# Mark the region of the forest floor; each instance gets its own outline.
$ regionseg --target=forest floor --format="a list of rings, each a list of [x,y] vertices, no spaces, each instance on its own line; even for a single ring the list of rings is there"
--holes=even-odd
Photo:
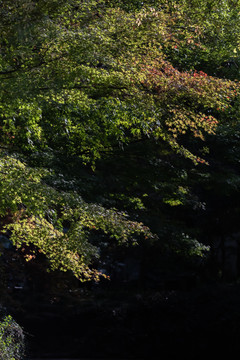
[[[27,264],[12,255],[8,257],[2,257],[2,269],[5,279],[1,284],[0,299],[1,306],[22,326],[25,333],[27,354],[27,359],[125,359],[151,359],[182,356],[189,358],[204,356],[208,354],[233,356],[240,351],[240,283],[229,284],[211,281],[199,283],[189,288],[177,288],[173,281],[172,286],[165,288],[157,285],[153,287],[142,287],[137,284],[108,282],[104,284],[80,284],[66,274],[62,273],[48,273],[40,269],[33,264]]]
[[[43,296],[33,299],[29,294],[24,296],[26,300],[21,302],[21,310],[12,309],[12,313],[25,330],[29,354],[32,358],[50,358],[125,359],[155,359],[157,354],[168,356],[205,354],[212,352],[216,355],[233,355],[240,350],[240,287],[231,285],[216,285],[202,287],[189,292],[173,291],[151,291],[143,293],[123,292],[93,294],[88,297],[59,298],[54,300]]]

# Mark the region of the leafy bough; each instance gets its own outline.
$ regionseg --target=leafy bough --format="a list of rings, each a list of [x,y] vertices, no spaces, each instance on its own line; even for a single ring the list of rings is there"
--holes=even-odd
[[[46,175],[51,175],[51,171],[29,167],[16,158],[5,154],[1,154],[0,161],[0,199],[1,231],[8,233],[13,244],[17,248],[33,245],[33,250],[25,256],[27,261],[33,260],[39,252],[43,254],[48,258],[51,270],[71,271],[80,280],[99,280],[100,276],[106,276],[91,267],[91,261],[100,257],[100,245],[92,244],[89,240],[92,233],[102,232],[110,241],[116,240],[118,244],[136,244],[139,237],[151,238],[155,237],[146,226],[139,222],[130,221],[125,214],[113,209],[107,209],[99,205],[85,202],[77,192],[60,192],[42,181]]]

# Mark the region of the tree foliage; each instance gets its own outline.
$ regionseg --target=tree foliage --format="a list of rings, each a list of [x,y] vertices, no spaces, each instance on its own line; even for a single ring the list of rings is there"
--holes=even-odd
[[[65,159],[65,170],[62,174],[51,167],[51,157],[75,159],[75,166],[89,166],[96,171],[100,159],[114,159],[120,153],[126,156],[126,149],[133,149],[129,157],[147,149],[143,163],[152,175],[159,178],[149,180],[148,186],[164,190],[163,207],[195,203],[194,196],[184,175],[179,180],[178,175],[188,173],[190,167],[208,163],[208,139],[220,132],[220,138],[224,137],[224,127],[234,127],[239,115],[239,18],[240,6],[239,1],[216,0],[202,3],[188,0],[177,1],[134,1],[126,2],[98,0],[79,1],[19,0],[14,2],[6,0],[0,6],[1,23],[0,54],[0,101],[1,155],[0,161],[1,193],[0,212],[3,226],[17,247],[30,243],[47,256],[53,269],[70,270],[80,279],[99,278],[99,272],[91,267],[91,261],[99,256],[101,244],[92,243],[91,238],[94,234],[104,234],[110,242],[114,239],[120,243],[136,243],[140,237],[155,239],[157,235],[137,219],[138,215],[132,212],[133,220],[129,219],[125,212],[112,208],[113,200],[109,192],[105,200],[99,203],[94,199],[88,202],[90,185],[85,182],[83,187],[71,185],[68,179],[68,164]],[[135,190],[132,194],[125,191],[113,194],[117,207],[126,202],[137,211],[144,208],[150,189],[143,185],[145,198],[139,198]],[[175,174],[171,173],[171,184],[156,173],[163,169],[168,173],[171,166],[176,167]],[[144,179],[138,178],[137,185],[143,184]],[[35,257],[34,253],[27,256],[29,260]],[[169,156],[177,160],[172,163]]]

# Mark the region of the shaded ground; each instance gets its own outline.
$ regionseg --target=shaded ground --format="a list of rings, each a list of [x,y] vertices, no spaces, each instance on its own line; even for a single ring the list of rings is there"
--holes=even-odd
[[[201,288],[190,293],[170,292],[157,292],[141,294],[106,293],[87,299],[58,299],[54,304],[51,299],[35,298],[25,295],[25,302],[23,302],[21,311],[12,310],[13,315],[26,331],[30,357],[75,358],[121,358],[128,359],[132,358],[145,359],[155,358],[156,354],[175,356],[182,354],[189,355],[202,354],[214,351],[215,355],[223,354],[230,355],[240,350],[240,288],[236,286],[217,286]]]
[[[44,268],[39,268],[39,264],[25,264],[11,254],[10,258],[2,258],[2,264],[3,274],[9,274],[1,286],[1,303],[7,310],[24,329],[26,336],[28,358],[43,358],[68,359],[72,358],[101,359],[150,359],[183,356],[192,358],[194,356],[205,356],[211,352],[214,356],[223,355],[231,356],[240,350],[240,285],[236,284],[232,285],[213,283],[203,283],[187,288],[177,288],[176,283],[172,282],[172,287],[164,288],[160,285],[153,288],[141,288],[138,284],[124,283],[108,283],[101,285],[80,285],[67,275],[57,273],[47,274]]]

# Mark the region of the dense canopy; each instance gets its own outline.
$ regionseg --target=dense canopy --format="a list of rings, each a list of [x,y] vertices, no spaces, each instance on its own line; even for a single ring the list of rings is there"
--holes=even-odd
[[[156,1],[56,0],[6,0],[0,4],[0,109],[0,147],[0,203],[1,231],[9,236],[17,248],[30,247],[25,259],[34,261],[38,253],[46,254],[52,269],[71,270],[78,279],[98,279],[101,273],[98,257],[114,246],[128,246],[143,243],[164,247],[187,256],[202,256],[211,244],[215,234],[211,226],[219,220],[218,203],[232,220],[230,227],[234,229],[239,212],[239,179],[237,175],[239,164],[239,103],[240,1],[216,0],[202,2],[187,0],[174,1],[168,0]]]

